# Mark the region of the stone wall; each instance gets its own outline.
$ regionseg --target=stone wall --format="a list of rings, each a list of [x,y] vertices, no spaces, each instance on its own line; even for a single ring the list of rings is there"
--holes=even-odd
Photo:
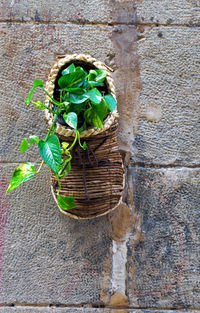
[[[69,1],[0,0],[0,64],[1,68],[0,127],[0,212],[0,313],[75,312],[124,313],[197,312],[200,308],[199,259],[199,163],[199,151],[200,33],[200,2],[196,0],[99,0]],[[28,182],[22,187],[5,197],[4,194],[13,171],[20,162],[27,161],[40,162],[36,149],[31,149],[23,156],[16,148],[24,137],[36,133],[42,137],[47,129],[43,113],[24,107],[24,99],[32,84],[33,79],[41,79],[45,81],[56,56],[65,53],[88,53],[106,63],[114,69],[113,77],[117,87],[119,118],[119,144],[124,160],[126,173],[125,204],[110,215],[87,221],[77,221],[62,215],[55,206],[50,190],[49,171],[44,169],[39,179]]]

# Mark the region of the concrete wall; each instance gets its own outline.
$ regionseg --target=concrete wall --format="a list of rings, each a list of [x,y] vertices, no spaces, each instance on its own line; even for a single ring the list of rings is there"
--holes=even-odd
[[[0,126],[0,212],[0,313],[66,312],[105,313],[196,312],[200,309],[199,258],[199,164],[199,146],[200,38],[200,4],[198,0],[82,0],[35,1],[31,0],[0,0],[0,65],[1,69]],[[39,162],[37,151],[33,149],[22,156],[16,148],[24,137],[35,133],[43,137],[47,127],[42,112],[24,107],[24,100],[34,79],[46,80],[56,55],[65,53],[89,53],[113,67],[118,96],[118,107],[120,115],[119,144],[125,160],[126,178],[125,204],[112,214],[89,221],[77,221],[62,215],[57,209],[50,192],[49,171],[44,169],[39,179],[28,182],[22,187],[12,192],[5,198],[4,194],[13,171],[17,164],[25,160]]]

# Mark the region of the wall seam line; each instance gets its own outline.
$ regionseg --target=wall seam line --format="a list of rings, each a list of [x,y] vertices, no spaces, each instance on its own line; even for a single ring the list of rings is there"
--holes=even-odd
[[[0,24],[5,23],[9,23],[37,25],[53,25],[57,24],[64,25],[78,25],[76,26],[83,25],[100,26],[105,26],[116,27],[121,25],[122,26],[138,26],[157,27],[181,27],[194,28],[198,28],[200,27],[200,23],[199,22],[195,23],[177,24],[154,23],[142,23],[138,22],[128,23],[110,23],[90,22],[83,22],[85,21],[78,22],[70,21],[66,22],[58,21],[43,21],[39,22],[33,21],[28,21],[12,20],[7,19],[3,20],[0,20]]]

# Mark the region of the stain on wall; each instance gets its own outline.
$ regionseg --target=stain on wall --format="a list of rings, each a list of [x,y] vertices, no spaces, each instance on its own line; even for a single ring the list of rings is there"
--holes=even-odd
[[[120,24],[127,24],[136,23],[139,21],[136,13],[137,5],[137,1],[127,0],[109,0],[109,4],[110,12],[109,17],[110,15],[110,21],[115,23],[115,24],[119,23]]]
[[[115,71],[113,75],[116,83],[117,96],[118,104],[118,108],[120,117],[119,124],[119,143],[120,149],[126,152],[131,152],[134,139],[137,129],[139,109],[140,99],[140,93],[142,85],[140,78],[140,74],[139,59],[137,52],[137,48],[138,32],[135,26],[124,26],[118,26],[114,28],[112,34],[111,38],[116,52],[115,56],[111,64],[114,65]]]
[[[147,106],[142,110],[144,112],[141,112],[140,116],[144,118],[148,121],[153,122],[159,122],[161,120],[162,116],[162,110],[161,106],[159,106],[154,104],[150,104]]]

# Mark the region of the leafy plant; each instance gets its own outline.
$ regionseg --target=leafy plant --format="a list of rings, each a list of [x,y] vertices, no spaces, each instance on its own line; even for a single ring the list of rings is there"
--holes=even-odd
[[[79,66],[72,64],[62,71],[61,76],[58,80],[59,92],[59,100],[52,98],[44,87],[42,80],[35,80],[32,88],[24,102],[27,107],[31,102],[37,109],[41,110],[48,109],[54,116],[53,122],[44,140],[34,135],[23,139],[20,145],[20,152],[23,153],[33,144],[37,144],[42,161],[37,171],[34,164],[29,162],[21,164],[14,172],[6,193],[16,188],[24,182],[29,180],[39,173],[44,162],[52,170],[56,177],[58,185],[57,200],[61,209],[65,210],[74,209],[76,205],[73,197],[66,197],[60,196],[61,186],[60,180],[64,177],[67,176],[71,169],[71,163],[72,157],[71,152],[77,141],[81,148],[86,150],[87,146],[86,142],[81,143],[80,135],[86,131],[88,127],[92,126],[103,129],[103,122],[109,113],[115,110],[116,106],[116,101],[113,96],[100,91],[100,87],[105,87],[106,72],[98,69],[92,69],[88,72]],[[75,137],[71,145],[67,142],[60,143],[59,139],[56,135],[57,121],[59,117],[63,118],[67,126],[75,130]],[[44,102],[38,101],[36,102],[32,101],[33,93],[36,88],[41,88],[47,96],[43,97],[53,103],[51,108],[46,106]]]

